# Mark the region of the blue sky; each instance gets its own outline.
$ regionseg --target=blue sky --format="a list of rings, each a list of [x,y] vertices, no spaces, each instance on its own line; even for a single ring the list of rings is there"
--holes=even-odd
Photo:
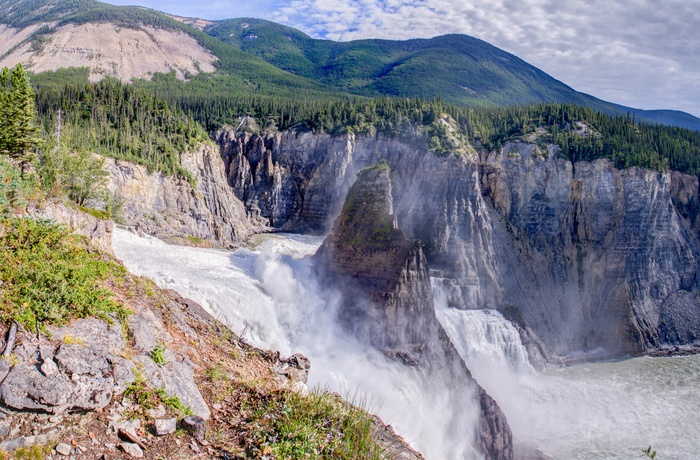
[[[463,33],[475,36],[516,55],[576,89],[609,101],[645,109],[678,109],[700,117],[700,0],[334,0],[256,0],[186,0],[165,1],[151,0],[108,0],[114,4],[136,4],[176,14],[207,19],[222,19],[234,17],[260,17],[296,27],[314,37],[342,41],[364,38],[402,39],[433,36],[449,33]]]

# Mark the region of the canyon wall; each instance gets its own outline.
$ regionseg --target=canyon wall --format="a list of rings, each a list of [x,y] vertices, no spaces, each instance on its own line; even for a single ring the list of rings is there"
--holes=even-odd
[[[232,247],[238,245],[250,235],[269,230],[264,221],[256,216],[249,216],[244,206],[227,183],[223,161],[214,145],[202,145],[197,151],[180,155],[182,165],[193,177],[192,183],[180,177],[166,176],[157,172],[150,173],[146,167],[119,160],[107,159],[110,181],[109,187],[123,202],[123,223],[145,233],[170,241],[182,243],[222,247]]]
[[[566,357],[582,353],[593,358],[650,352],[661,347],[695,345],[700,336],[698,308],[698,178],[675,173],[661,173],[635,168],[618,171],[609,160],[573,164],[558,157],[556,145],[544,151],[533,144],[508,143],[499,151],[479,154],[438,156],[425,150],[418,141],[413,144],[383,136],[336,136],[292,131],[259,135],[228,130],[216,134],[226,168],[227,180],[251,217],[265,220],[273,229],[325,233],[338,215],[344,199],[359,170],[385,159],[391,171],[394,213],[399,227],[412,239],[420,240],[428,263],[434,274],[444,278],[451,308],[497,308],[518,311],[554,354]]]

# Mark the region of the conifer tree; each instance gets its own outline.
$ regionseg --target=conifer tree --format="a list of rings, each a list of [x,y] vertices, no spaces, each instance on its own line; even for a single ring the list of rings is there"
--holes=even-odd
[[[6,67],[0,71],[0,153],[8,153],[8,149],[7,145],[9,138],[10,125],[9,100],[9,84],[10,80],[9,69]]]
[[[5,143],[6,153],[25,164],[30,162],[32,157],[31,151],[36,144],[36,120],[35,97],[28,76],[21,64],[17,64],[10,76],[10,87],[6,97],[7,123],[6,139]]]

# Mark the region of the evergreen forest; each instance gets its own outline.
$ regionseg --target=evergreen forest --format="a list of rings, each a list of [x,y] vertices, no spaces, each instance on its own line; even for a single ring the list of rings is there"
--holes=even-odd
[[[561,156],[574,162],[609,158],[620,168],[639,166],[661,171],[674,170],[692,174],[700,173],[700,132],[687,129],[640,122],[631,114],[613,116],[588,107],[563,103],[505,107],[472,107],[445,102],[441,99],[390,97],[370,98],[332,95],[326,99],[313,96],[283,97],[251,94],[242,92],[201,90],[196,86],[176,80],[173,74],[156,76],[153,82],[141,81],[129,85],[110,78],[94,84],[87,83],[87,72],[60,71],[35,76],[36,104],[43,133],[50,137],[60,112],[63,125],[71,134],[72,146],[146,165],[167,174],[184,173],[179,167],[179,153],[193,148],[224,125],[236,126],[242,116],[254,117],[263,130],[304,130],[338,135],[346,133],[400,137],[440,154],[450,154],[452,143],[439,118],[447,116],[453,119],[460,133],[471,145],[490,150],[499,149],[508,141],[528,140],[543,145],[549,143],[558,144]]]

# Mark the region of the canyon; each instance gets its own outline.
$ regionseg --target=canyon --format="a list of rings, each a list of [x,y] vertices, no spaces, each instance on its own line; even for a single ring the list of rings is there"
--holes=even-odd
[[[571,163],[558,157],[556,146],[524,142],[507,142],[500,150],[488,152],[475,146],[458,155],[435,155],[419,139],[327,134],[297,131],[254,133],[229,128],[218,131],[213,144],[183,156],[183,163],[196,179],[190,182],[149,172],[124,162],[111,163],[111,188],[125,199],[125,221],[139,232],[190,245],[235,248],[259,232],[287,232],[323,235],[333,229],[315,258],[325,284],[337,288],[350,303],[338,310],[339,323],[361,342],[372,346],[392,360],[430,375],[449,368],[464,382],[473,378],[452,344],[458,342],[461,355],[468,341],[451,327],[449,340],[435,315],[450,328],[450,312],[499,310],[519,336],[528,364],[540,369],[545,362],[571,363],[629,356],[683,354],[696,350],[700,319],[696,312],[698,283],[698,178],[674,172],[662,173],[636,168],[617,170],[610,160]],[[475,382],[482,428],[491,433],[477,435],[480,452],[488,458],[511,458],[513,445],[507,423],[499,405]],[[352,185],[373,172],[381,174],[358,201]],[[439,292],[442,307],[432,307],[434,292]]]
[[[393,208],[398,226],[411,239],[420,240],[430,271],[444,282],[449,307],[464,309],[494,308],[509,312],[522,323],[520,329],[536,343],[542,354],[567,359],[618,357],[695,347],[700,328],[700,318],[691,307],[697,304],[698,274],[698,178],[674,172],[662,173],[636,168],[618,170],[607,159],[573,164],[557,157],[556,146],[540,147],[533,143],[509,142],[499,151],[439,156],[416,144],[384,136],[332,135],[297,131],[256,134],[231,130],[219,130],[215,139],[221,151],[221,160],[209,153],[216,175],[199,168],[196,192],[189,184],[164,195],[177,204],[196,195],[207,198],[193,208],[166,211],[183,216],[203,215],[220,208],[236,213],[227,232],[191,232],[192,236],[205,239],[218,246],[237,245],[260,229],[318,234],[328,231],[340,212],[346,194],[361,169],[385,160],[391,172]],[[219,184],[224,175],[232,194],[204,190],[210,179]],[[129,192],[126,203],[142,202],[141,194]],[[151,233],[158,235],[156,220],[163,214],[155,211]]]
[[[663,173],[637,168],[619,170],[608,160],[572,163],[558,157],[556,146],[524,142],[507,142],[500,150],[488,152],[475,146],[458,155],[435,155],[417,138],[404,137],[339,135],[298,131],[254,133],[228,128],[216,133],[215,144],[182,156],[182,163],[193,175],[194,181],[164,176],[121,161],[110,163],[111,188],[125,199],[125,223],[138,231],[187,245],[236,248],[260,232],[286,232],[322,235],[333,229],[315,258],[324,284],[337,287],[348,302],[338,310],[338,322],[362,343],[369,344],[394,361],[434,376],[443,371],[451,380],[472,381],[480,404],[480,451],[488,458],[512,458],[513,446],[508,425],[498,405],[473,379],[436,317],[432,290],[438,289],[447,311],[498,310],[513,325],[533,367],[540,368],[545,362],[570,363],[631,356],[675,354],[694,351],[700,331],[700,316],[696,313],[698,281],[698,178],[674,172]],[[358,177],[376,175],[363,190]]]

